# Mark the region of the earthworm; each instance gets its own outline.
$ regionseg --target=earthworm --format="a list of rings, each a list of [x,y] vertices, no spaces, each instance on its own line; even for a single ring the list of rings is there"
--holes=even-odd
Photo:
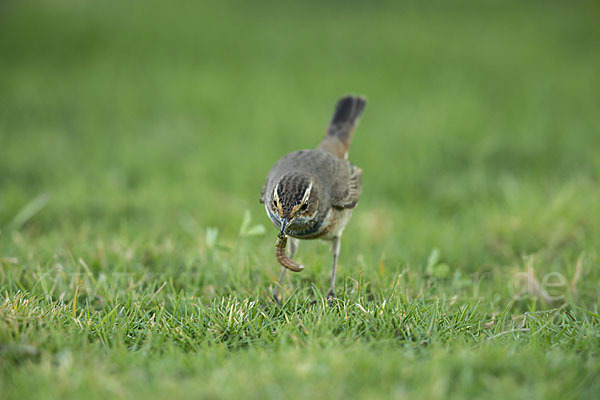
[[[299,272],[303,270],[304,266],[295,262],[287,256],[286,251],[287,237],[284,235],[279,236],[275,246],[275,255],[278,262],[284,267],[290,270],[295,272]]]

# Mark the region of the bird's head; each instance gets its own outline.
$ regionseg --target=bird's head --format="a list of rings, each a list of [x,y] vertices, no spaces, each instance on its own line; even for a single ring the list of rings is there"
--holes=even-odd
[[[280,177],[274,187],[268,207],[274,216],[280,229],[279,236],[281,237],[285,235],[288,228],[301,227],[307,223],[316,215],[318,208],[318,202],[317,189],[311,177],[305,174],[297,173],[289,173]]]

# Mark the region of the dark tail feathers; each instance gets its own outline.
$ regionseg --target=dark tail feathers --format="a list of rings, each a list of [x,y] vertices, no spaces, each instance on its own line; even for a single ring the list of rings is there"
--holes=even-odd
[[[355,123],[362,113],[366,105],[366,101],[364,98],[357,96],[344,96],[338,100],[335,109],[332,119],[330,124],[341,124],[347,122],[353,124]]]
[[[334,113],[325,137],[319,147],[327,150],[343,158],[347,158],[348,149],[351,142],[353,132],[358,120],[366,106],[366,101],[363,97],[348,95],[339,99],[335,107]]]

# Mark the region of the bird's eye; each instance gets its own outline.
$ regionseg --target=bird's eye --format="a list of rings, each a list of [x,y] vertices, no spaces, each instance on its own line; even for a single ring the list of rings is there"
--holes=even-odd
[[[301,205],[300,210],[301,211],[306,211],[308,207],[308,203],[305,203]]]

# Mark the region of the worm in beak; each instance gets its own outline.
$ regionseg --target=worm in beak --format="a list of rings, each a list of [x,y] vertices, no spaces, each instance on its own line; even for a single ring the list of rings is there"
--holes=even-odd
[[[283,233],[283,229],[278,235],[278,239],[275,246],[275,255],[278,262],[284,267],[294,272],[299,272],[303,270],[304,266],[295,262],[287,256],[286,252],[287,236]]]

